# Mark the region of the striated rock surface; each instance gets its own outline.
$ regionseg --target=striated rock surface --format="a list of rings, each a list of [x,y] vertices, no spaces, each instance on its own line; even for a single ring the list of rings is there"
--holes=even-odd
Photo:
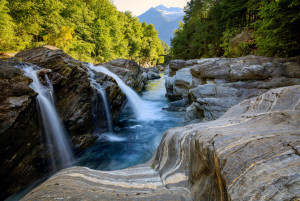
[[[255,98],[245,100],[230,109],[218,120],[171,129],[165,133],[153,160],[145,164],[129,169],[107,172],[91,170],[83,167],[75,167],[63,170],[52,177],[25,196],[22,200],[53,200],[61,198],[68,200],[212,200],[216,201],[223,200],[249,201],[247,200],[299,200],[300,194],[300,85],[288,87],[273,89]]]
[[[216,58],[193,60],[184,61],[180,60],[171,61],[167,70],[168,77],[166,81],[167,97],[174,101],[182,99],[188,99],[191,105],[186,110],[185,122],[195,122],[200,121],[213,120],[218,118],[234,105],[246,99],[257,96],[273,88],[289,86],[300,84],[300,57],[285,59],[264,57],[249,55],[249,56],[231,59],[225,58]]]
[[[42,68],[51,69],[55,74],[49,75],[50,79],[60,78],[59,80],[54,82],[54,87],[57,106],[59,114],[71,135],[79,135],[89,131],[93,128],[92,113],[92,104],[93,91],[90,85],[89,76],[85,66],[83,62],[74,59],[60,49],[49,46],[37,48],[21,52],[14,56],[18,58],[22,61],[34,64]]]
[[[41,126],[39,123],[39,118],[35,100],[37,94],[28,86],[32,81],[31,79],[23,75],[22,71],[16,68],[8,62],[0,61],[0,140],[1,144],[0,149],[1,154],[0,159],[0,200],[16,192],[31,181],[39,178],[48,169],[44,168],[46,155],[45,149],[41,144]]]
[[[57,107],[60,115],[70,134],[75,148],[80,150],[93,143],[96,139],[90,134],[94,129],[95,122],[93,116],[98,115],[98,127],[107,128],[102,98],[100,97],[94,97],[95,93],[90,85],[87,63],[82,62],[74,59],[60,49],[50,46],[43,46],[45,47],[36,48],[26,51],[20,52],[15,56],[24,62],[28,62],[49,70],[42,70],[39,74],[42,79],[46,73],[53,83],[55,92]],[[129,86],[138,92],[142,92],[148,78],[143,75],[143,68],[133,61],[124,59],[116,59],[100,65],[107,68],[111,71],[116,74]],[[123,107],[126,102],[126,97],[121,91],[114,79],[104,74],[95,72],[97,82],[102,86],[106,93],[113,120],[117,120]],[[92,108],[97,104],[99,108]],[[97,114],[92,113],[96,111]]]
[[[47,148],[43,143],[43,127],[41,119],[39,115],[35,99],[37,95],[29,86],[32,81],[31,79],[23,75],[22,71],[13,66],[20,64],[33,64],[43,68],[38,73],[39,78],[42,83],[46,84],[45,74],[53,84],[56,100],[55,100],[59,115],[67,129],[73,144],[74,151],[81,151],[95,143],[96,137],[93,133],[95,124],[93,116],[95,109],[92,104],[97,105],[102,109],[98,111],[99,117],[105,119],[103,112],[103,103],[101,98],[95,98],[95,94],[90,84],[90,75],[88,74],[87,63],[82,62],[74,59],[60,49],[49,46],[45,46],[18,53],[15,58],[7,59],[7,62],[0,61],[0,141],[1,143],[0,150],[2,154],[0,158],[0,177],[1,181],[0,188],[0,199],[17,192],[24,186],[49,172],[49,160],[47,152]],[[117,119],[126,101],[126,97],[121,91],[113,78],[99,73],[96,78],[106,91],[109,100],[109,104],[113,113],[113,118]],[[110,68],[122,69],[126,71],[122,78],[138,91],[142,90],[147,79],[143,75],[142,69],[134,62],[127,60],[109,62]],[[100,127],[105,125],[95,125]],[[105,122],[101,120],[97,122]]]
[[[185,179],[180,175],[177,177],[171,178],[166,184],[173,184],[174,186],[167,187],[163,180],[161,179],[159,174],[151,168],[151,164],[140,165],[132,168],[110,172],[98,171],[83,167],[74,167],[63,170],[56,174],[44,183],[36,188],[27,195],[23,200],[53,200],[63,198],[66,200],[141,200],[165,200],[174,201],[185,200],[191,197],[190,191],[186,187],[175,186],[174,184],[179,184],[181,180]]]

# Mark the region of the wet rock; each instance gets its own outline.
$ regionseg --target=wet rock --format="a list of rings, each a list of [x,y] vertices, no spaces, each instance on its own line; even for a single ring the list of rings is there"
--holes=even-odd
[[[49,46],[45,46],[21,52],[14,56],[25,62],[32,63],[42,68],[51,69],[52,73],[48,74],[50,78],[54,80],[54,87],[57,107],[59,114],[71,135],[79,135],[88,131],[92,131],[93,127],[92,114],[92,104],[93,91],[90,85],[89,76],[84,63],[74,59],[60,49]]]
[[[0,158],[0,168],[1,190],[0,199],[5,197],[18,191],[27,184],[41,177],[49,172],[48,155],[47,149],[52,148],[43,145],[43,126],[40,119],[35,99],[37,95],[29,86],[32,81],[31,79],[23,75],[22,71],[12,66],[25,63],[32,64],[44,68],[38,72],[38,76],[42,84],[47,84],[46,75],[52,83],[54,88],[56,107],[62,120],[68,131],[72,140],[74,149],[78,152],[90,146],[95,142],[96,138],[93,134],[94,129],[93,108],[92,104],[98,105],[102,110],[98,112],[103,112],[103,100],[98,96],[96,96],[90,84],[87,63],[82,62],[74,59],[60,49],[49,46],[45,46],[18,53],[15,58],[10,59],[6,62],[0,61],[0,140],[1,144],[0,149],[2,155]],[[139,92],[143,89],[147,79],[143,76],[143,72],[142,68],[132,61],[126,60],[116,60],[104,64],[119,71],[119,76],[130,86]],[[113,119],[117,119],[121,112],[122,108],[126,102],[126,98],[116,83],[114,79],[106,75],[98,73],[97,80],[103,87],[106,91]],[[105,119],[105,115],[102,113],[101,118]],[[105,122],[100,119],[100,122]]]
[[[144,88],[147,80],[147,76],[146,78],[143,73],[143,68],[133,61],[125,59],[116,59],[102,64],[101,65],[105,67],[111,71],[116,74],[129,86],[135,90],[135,91],[140,92],[145,89]]]
[[[74,200],[80,200],[84,199],[95,200],[213,200],[294,200],[300,196],[300,159],[299,155],[300,141],[300,85],[282,88],[273,89],[257,97],[245,100],[230,109],[218,120],[201,123],[170,129],[164,135],[154,158],[145,164],[123,170],[104,172],[81,167],[73,167],[59,172],[25,196],[24,200],[47,200],[65,197]],[[54,188],[58,183],[60,188]]]
[[[1,154],[0,159],[0,178],[1,182],[0,187],[0,200],[16,192],[33,180],[41,177],[47,170],[47,168],[43,168],[47,158],[43,153],[45,153],[45,149],[41,145],[41,139],[40,135],[42,130],[39,122],[39,118],[35,100],[37,94],[28,86],[32,81],[31,79],[23,75],[22,71],[16,68],[9,62],[0,61],[0,140],[1,144],[0,149]]]
[[[72,139],[72,143],[76,146],[75,149],[78,152],[82,151],[87,148],[91,147],[93,145],[97,138],[98,137],[92,134],[85,134],[83,135],[77,136],[73,136]]]
[[[249,56],[231,59],[223,58],[215,58],[195,60],[181,61],[170,62],[170,70],[172,71],[166,81],[166,96],[173,101],[188,97],[192,105],[187,111],[185,122],[189,122],[194,120],[193,118],[201,117],[198,121],[212,120],[216,119],[226,112],[229,108],[243,100],[260,95],[270,89],[275,88],[300,84],[300,68],[299,57],[289,58],[290,59],[272,58],[250,55]],[[171,69],[171,66],[176,66]]]
[[[106,68],[115,74],[125,83],[130,87],[134,89],[135,91],[140,92],[144,89],[147,79],[147,78],[143,73],[143,68],[133,61],[124,59],[116,59],[106,63],[98,64],[94,67],[101,66]],[[106,92],[107,98],[109,105],[110,110],[113,121],[117,120],[126,102],[126,96],[121,90],[118,86],[115,80],[109,76],[99,72],[95,72],[97,82],[101,85]],[[98,112],[104,114],[104,107],[100,107],[102,108],[98,108]],[[106,122],[105,115],[102,115],[100,122]],[[100,97],[98,97],[98,101],[102,101]],[[102,127],[106,125],[100,125]]]
[[[187,106],[189,106],[189,102],[188,99],[181,99],[181,100],[170,102],[172,103],[169,103],[167,108],[165,108],[163,109],[167,111],[178,112],[182,112],[186,110]]]
[[[146,76],[148,80],[159,79],[160,77],[159,73],[159,69],[156,67],[147,67],[149,68],[145,68],[143,69],[145,74],[147,74],[144,76]]]

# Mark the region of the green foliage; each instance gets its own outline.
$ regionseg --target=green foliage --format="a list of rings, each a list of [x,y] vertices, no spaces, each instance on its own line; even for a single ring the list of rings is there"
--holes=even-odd
[[[110,0],[87,0],[89,1],[76,0],[0,0],[0,50],[8,50],[15,51],[45,45],[53,45],[63,49],[73,57],[84,61],[93,62],[103,62],[118,58],[123,58],[135,60],[141,64],[149,64],[154,65],[163,61],[163,57],[158,56],[163,53],[163,48],[158,37],[153,25],[142,25],[137,18],[133,16],[130,12],[118,12]]]
[[[300,36],[299,32],[300,22],[300,4],[299,0],[199,0],[190,0],[185,9],[186,14],[184,18],[184,23],[179,25],[179,29],[175,31],[172,43],[172,54],[174,58],[188,59],[219,56],[236,57],[254,53],[267,56],[292,56],[300,54]]]
[[[168,44],[161,40],[162,47],[164,51],[165,54],[168,54],[170,52],[170,48]]]
[[[185,10],[186,14],[184,18],[184,24],[179,24],[179,29],[174,33],[174,37],[171,43],[172,45],[172,54],[177,58],[186,59],[193,58],[210,57],[221,56],[223,52],[220,47],[223,28],[224,27],[223,22],[221,19],[221,1],[215,0],[192,0],[189,1]]]
[[[257,37],[256,40],[259,54],[269,56],[292,56],[300,54],[300,35],[299,31],[300,23],[300,2],[297,0],[279,0],[268,3],[264,3],[262,7],[260,8],[259,13],[261,17],[255,24]]]
[[[234,28],[230,30],[225,30],[223,33],[222,40],[222,44],[220,45],[224,50],[224,55],[222,56],[229,57],[238,57],[245,56],[251,53],[252,53],[253,55],[254,51],[251,46],[255,46],[254,42],[252,37],[253,35],[251,30],[242,30],[238,28]]]
[[[0,0],[0,51],[3,51],[12,48],[13,44],[13,39],[15,34],[14,29],[15,24],[13,22],[11,16],[7,13],[9,13],[9,10],[7,6],[7,1],[5,0]]]

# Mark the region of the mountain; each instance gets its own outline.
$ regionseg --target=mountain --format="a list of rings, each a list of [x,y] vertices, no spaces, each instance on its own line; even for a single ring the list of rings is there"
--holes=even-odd
[[[178,28],[178,22],[181,21],[185,13],[184,12],[182,8],[174,7],[167,8],[167,7],[163,5],[160,5],[156,7],[152,7],[144,13],[139,16],[138,17],[141,23],[145,22],[148,24],[153,24],[158,32],[158,37],[165,42],[170,46],[170,40],[173,36],[173,34],[174,30]]]

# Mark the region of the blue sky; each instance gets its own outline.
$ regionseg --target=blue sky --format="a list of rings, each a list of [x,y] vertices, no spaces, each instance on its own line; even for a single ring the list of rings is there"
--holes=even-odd
[[[186,4],[188,0],[113,0],[114,5],[116,6],[119,11],[125,11],[130,10],[133,14],[137,16],[143,13],[147,10],[152,7],[155,7],[161,4],[165,5],[167,7],[179,7],[183,8]]]

